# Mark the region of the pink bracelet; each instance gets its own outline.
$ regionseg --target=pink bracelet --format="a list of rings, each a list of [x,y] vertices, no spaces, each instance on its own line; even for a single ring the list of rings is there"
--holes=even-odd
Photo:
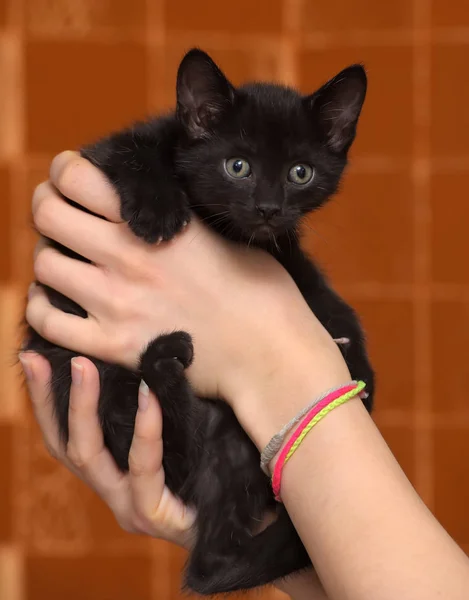
[[[355,382],[352,384],[346,385],[338,389],[333,391],[311,409],[296,429],[287,443],[282,450],[275,465],[272,480],[272,487],[275,498],[278,502],[281,502],[280,494],[281,480],[283,469],[287,460],[291,457],[294,444],[299,445],[299,441],[300,436],[305,437],[308,431],[305,431],[310,423],[324,411],[324,416],[334,408],[334,404],[340,405],[349,399],[360,394],[365,386],[364,382]]]

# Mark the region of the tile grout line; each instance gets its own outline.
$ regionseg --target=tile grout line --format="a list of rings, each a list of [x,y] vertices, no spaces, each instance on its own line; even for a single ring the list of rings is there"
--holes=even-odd
[[[430,222],[429,203],[431,162],[430,161],[430,144],[431,84],[431,0],[413,0],[413,67],[414,157],[412,170],[414,187],[414,318],[415,385],[414,428],[415,433],[414,454],[416,479],[415,485],[424,502],[432,511],[434,502],[433,445],[431,381],[431,298],[430,294],[431,274]]]
[[[23,550],[18,544],[0,544],[0,598],[7,600],[21,600],[25,599],[25,563]]]
[[[159,70],[155,68],[155,62],[158,58],[165,59],[166,35],[164,23],[164,12],[165,8],[163,0],[145,0],[145,36],[144,40],[147,64],[146,83],[147,87],[146,94],[146,109],[150,115],[153,111],[153,107],[159,103],[156,91],[160,88],[154,78],[160,75]],[[171,580],[173,576],[173,556],[170,548],[165,546],[163,552],[158,544],[153,543],[148,546],[147,553],[151,563],[150,582],[150,597],[154,600],[158,598],[171,598]],[[160,576],[165,573],[165,577]]]
[[[379,47],[387,47],[391,48],[412,46],[413,30],[408,28],[394,28],[381,30],[353,29],[337,32],[326,30],[319,30],[309,34],[298,33],[298,42],[307,50],[338,48]],[[254,48],[258,45],[260,37],[262,42],[275,44],[279,35],[275,32],[247,33],[222,33],[212,30],[200,30],[199,34],[210,46],[220,49],[237,49],[249,45]],[[469,45],[469,27],[448,26],[435,28],[432,34],[432,44],[437,45],[456,45],[465,46]],[[99,27],[91,31],[87,31],[86,41],[96,44],[103,45],[120,42],[142,43],[142,39],[139,33],[131,32],[120,35],[114,30],[104,27]],[[35,41],[70,41],[79,42],[83,41],[83,32],[70,30],[45,30],[43,31],[32,31],[31,39]],[[193,39],[191,30],[170,30],[171,41],[178,43]],[[155,46],[163,43],[160,38],[156,37],[151,41]]]
[[[147,65],[146,82],[147,86],[146,95],[146,109],[151,116],[154,112],[154,108],[158,103],[158,95],[155,90],[160,89],[160,83],[154,79],[160,75],[160,73],[155,64],[156,60],[165,58],[166,38],[166,34],[164,22],[164,14],[165,8],[163,0],[145,0],[145,11],[146,16],[145,23],[145,37],[144,41]]]
[[[12,521],[14,544],[7,555],[7,568],[2,578],[4,587],[7,591],[9,600],[26,600],[26,578],[25,557],[26,549],[21,538],[21,519],[24,514],[22,501],[24,480],[24,473],[28,471],[29,465],[24,450],[21,424],[27,416],[25,399],[25,394],[19,384],[14,391],[17,396],[18,413],[13,423],[13,462],[12,467],[14,475],[12,483],[14,494],[14,500],[12,508]],[[17,138],[13,154],[10,161],[11,171],[12,197],[17,198],[25,183],[23,166],[26,161],[26,97],[25,74],[25,38],[26,6],[23,0],[17,0],[8,4],[10,24],[9,28],[17,40],[18,48],[18,53],[16,66],[18,70],[15,93],[17,103],[15,118],[17,125]],[[21,313],[21,282],[14,278],[10,283],[10,307],[15,306]],[[10,226],[13,230],[17,217],[18,203],[14,203],[10,217]],[[17,275],[22,272],[16,260],[12,259],[12,272]],[[14,257],[21,253],[17,248]],[[22,239],[18,243],[22,248]]]
[[[281,46],[281,55],[279,63],[279,78],[283,83],[297,89],[299,83],[298,64],[299,40],[299,34],[300,26],[299,22],[301,11],[303,4],[303,0],[283,0],[282,7],[282,23]]]
[[[407,430],[415,431],[415,423],[417,419],[419,429],[424,429],[433,431],[460,430],[466,431],[469,427],[469,410],[463,413],[454,411],[452,413],[422,412],[415,411],[413,414],[413,420],[409,416],[409,412],[402,409],[386,409],[376,413],[375,420],[378,425]]]

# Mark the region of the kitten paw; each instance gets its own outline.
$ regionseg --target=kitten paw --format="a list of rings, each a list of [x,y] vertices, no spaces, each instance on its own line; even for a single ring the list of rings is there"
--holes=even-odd
[[[137,209],[130,207],[126,208],[124,203],[122,207],[122,217],[128,224],[133,233],[146,242],[152,244],[170,240],[178,233],[184,229],[190,221],[191,215],[185,194],[181,191],[180,193],[169,195],[161,194],[161,197],[153,197],[145,201],[141,200],[141,204]]]
[[[181,331],[170,334],[160,336],[151,342],[141,358],[140,364],[140,368],[143,378],[157,395],[166,393],[178,385],[184,378],[184,371],[192,362],[194,353],[191,336],[184,332]]]
[[[184,220],[181,227],[181,231],[185,229],[188,225],[189,224],[189,220]],[[163,236],[159,236],[156,241],[155,244],[157,245],[161,244],[164,240]]]
[[[136,236],[151,244],[155,243],[158,244],[164,241],[169,241],[174,237],[186,226],[190,219],[190,214],[189,210],[182,212],[163,215],[157,215],[155,211],[142,210],[134,215],[128,221],[128,225]]]
[[[187,333],[182,331],[178,331],[167,335],[160,336],[150,343],[142,358],[142,364],[143,368],[154,368],[161,361],[173,361],[179,363],[183,370],[189,367],[193,360],[194,353],[191,336]]]
[[[152,357],[154,361],[171,358],[180,362],[185,369],[189,367],[193,360],[193,346],[191,337],[188,333],[181,331],[170,334],[159,336],[152,344]]]

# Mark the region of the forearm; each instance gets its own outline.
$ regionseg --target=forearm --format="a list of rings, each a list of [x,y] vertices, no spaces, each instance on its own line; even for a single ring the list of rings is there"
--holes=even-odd
[[[374,424],[359,400],[353,400],[333,411],[313,429],[285,468],[282,481],[282,499],[307,549],[330,599],[339,600],[396,600],[435,599],[458,600],[467,598],[469,591],[469,561],[426,508],[404,475]],[[282,402],[281,398],[270,398],[268,403]]]

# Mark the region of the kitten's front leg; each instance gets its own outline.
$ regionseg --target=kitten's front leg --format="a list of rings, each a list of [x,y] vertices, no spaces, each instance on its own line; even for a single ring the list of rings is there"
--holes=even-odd
[[[121,185],[116,185],[121,199],[121,215],[135,235],[148,243],[152,243],[170,240],[189,223],[191,215],[188,200],[184,191],[176,185],[166,182],[153,180],[145,181],[141,180],[137,183],[131,182],[129,186]]]
[[[189,221],[191,217],[188,199],[182,185],[175,172],[174,157],[178,136],[177,125],[173,119],[169,118],[137,124],[130,129],[119,132],[82,149],[81,153],[105,174],[115,189],[121,200],[121,215],[135,235],[149,243],[171,240]]]
[[[184,490],[188,490],[189,477],[194,474],[199,452],[203,445],[200,439],[200,429],[197,425],[198,414],[194,395],[185,375],[185,369],[191,364],[193,357],[193,348],[191,338],[187,333],[179,331],[160,336],[151,342],[141,357],[140,364],[141,376],[155,394],[161,407],[163,418],[163,459],[166,482],[169,489],[186,501]]]

